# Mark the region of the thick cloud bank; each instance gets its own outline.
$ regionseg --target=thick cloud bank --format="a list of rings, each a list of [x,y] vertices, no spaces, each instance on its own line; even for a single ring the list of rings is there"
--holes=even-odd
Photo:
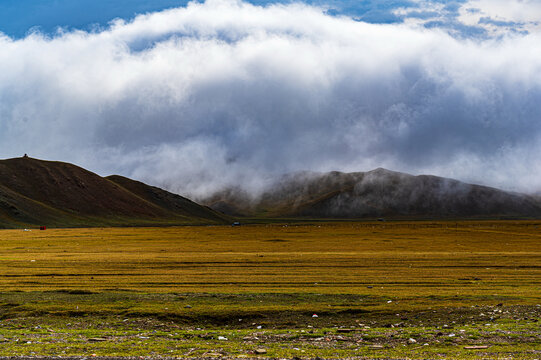
[[[227,185],[241,183],[253,188],[274,175],[300,170],[326,171],[330,170],[361,171],[380,166],[414,173],[430,173],[522,191],[541,190],[541,41],[541,32],[515,32],[493,38],[472,40],[452,36],[447,31],[405,23],[388,25],[370,24],[328,15],[322,9],[299,4],[260,7],[234,0],[210,0],[205,3],[137,17],[131,22],[118,21],[106,29],[92,33],[70,32],[50,38],[35,34],[16,41],[6,37],[0,38],[0,153],[4,158],[23,155],[75,162],[101,174],[120,173],[194,197]]]

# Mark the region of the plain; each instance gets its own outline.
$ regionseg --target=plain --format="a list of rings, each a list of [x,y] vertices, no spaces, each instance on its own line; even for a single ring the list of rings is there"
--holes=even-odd
[[[0,232],[0,347],[0,355],[72,355],[125,356],[140,355],[184,357],[209,356],[329,357],[454,358],[502,357],[537,358],[541,357],[541,333],[539,326],[541,295],[541,221],[447,221],[443,222],[342,222],[146,228],[105,228],[34,230],[4,230]]]

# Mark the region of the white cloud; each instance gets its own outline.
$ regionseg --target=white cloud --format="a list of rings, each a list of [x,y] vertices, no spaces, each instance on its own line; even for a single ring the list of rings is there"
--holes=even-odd
[[[470,0],[461,7],[460,12],[459,20],[465,24],[475,26],[482,25],[495,35],[504,31],[514,30],[527,31],[541,31],[541,2],[537,0]]]
[[[405,24],[383,25],[362,23],[343,17],[326,16],[321,9],[300,4],[259,7],[238,1],[210,0],[205,3],[141,16],[128,23],[120,21],[97,33],[71,32],[50,39],[36,34],[20,40],[0,39],[0,153],[5,157],[28,155],[74,162],[103,174],[121,173],[189,195],[199,195],[238,181],[254,189],[273,175],[299,170],[332,170],[361,171],[380,166],[416,173],[427,172],[521,190],[541,190],[541,162],[531,155],[541,151],[540,103],[541,99],[541,35],[537,33],[510,35],[500,39],[484,40],[455,39],[444,31]]]

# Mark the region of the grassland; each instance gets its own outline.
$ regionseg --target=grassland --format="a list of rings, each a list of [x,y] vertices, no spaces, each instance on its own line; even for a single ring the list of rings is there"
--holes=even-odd
[[[465,358],[541,358],[541,225],[535,221],[484,221],[480,222],[385,222],[246,225],[238,227],[214,226],[155,228],[56,229],[44,231],[2,230],[0,235],[0,356],[23,355],[101,356],[254,357]],[[480,349],[465,349],[472,345],[484,347]]]

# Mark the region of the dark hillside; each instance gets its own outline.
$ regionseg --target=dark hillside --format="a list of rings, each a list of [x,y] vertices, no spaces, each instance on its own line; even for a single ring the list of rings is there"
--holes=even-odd
[[[202,206],[188,199],[176,194],[171,193],[157,187],[147,185],[141,182],[117,175],[107,176],[106,179],[120,186],[148,202],[156,205],[169,212],[183,215],[189,217],[196,217],[213,219],[217,221],[224,221],[224,216],[216,212],[207,207]]]
[[[226,213],[228,209],[234,209],[235,214],[257,217],[299,217],[326,218],[370,218],[381,217],[404,218],[477,218],[482,217],[499,218],[503,217],[526,218],[536,218],[541,216],[541,202],[536,198],[522,194],[507,192],[490,187],[468,184],[450,179],[425,175],[417,176],[386,170],[382,168],[367,172],[347,173],[336,172],[324,173],[312,173],[306,172],[287,175],[268,188],[259,196],[252,198],[240,189],[228,189],[201,202]]]
[[[138,183],[138,195],[123,186],[77,166],[63,162],[45,161],[24,157],[0,161],[0,227],[14,227],[44,224],[52,226],[86,226],[203,223],[223,222],[226,220],[215,212],[176,195]],[[149,193],[161,193],[159,199],[141,196],[146,186]],[[191,204],[182,208],[179,203]]]

